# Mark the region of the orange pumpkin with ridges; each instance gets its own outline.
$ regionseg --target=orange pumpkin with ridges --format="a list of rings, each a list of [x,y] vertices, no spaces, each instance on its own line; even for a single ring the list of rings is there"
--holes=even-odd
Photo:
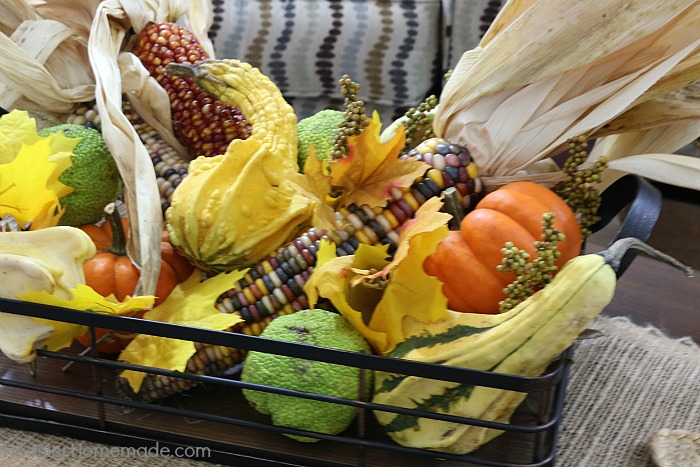
[[[125,244],[125,234],[128,230],[128,219],[119,217],[115,212],[114,216],[108,216],[109,222],[104,222],[101,226],[87,225],[80,227],[92,238],[98,252],[95,256],[83,264],[86,284],[104,297],[113,294],[117,300],[122,301],[129,295],[133,294],[141,274],[126,253]],[[193,265],[176,251],[168,241],[167,231],[163,230],[161,240],[161,267],[156,288],[156,306],[162,302],[178,284],[188,278],[194,269]],[[135,335],[121,332],[105,338],[98,346],[98,352],[112,354],[121,351]],[[88,333],[77,338],[85,347],[91,345]],[[106,330],[96,328],[96,338],[101,338]],[[145,310],[132,316],[141,317]]]
[[[473,211],[462,220],[459,231],[452,231],[438,246],[437,251],[425,259],[424,268],[427,273],[438,278],[443,284],[443,292],[447,298],[449,309],[462,312],[499,313],[499,301],[507,298],[502,289],[515,279],[514,274],[497,270],[503,259],[502,249],[506,242],[511,242],[535,258],[534,242],[541,239],[543,215],[549,211],[555,214],[554,226],[565,235],[565,239],[558,243],[559,257],[556,263],[560,268],[568,261],[580,253],[582,242],[581,230],[574,212],[555,192],[541,185],[529,182],[514,182],[484,196]]]

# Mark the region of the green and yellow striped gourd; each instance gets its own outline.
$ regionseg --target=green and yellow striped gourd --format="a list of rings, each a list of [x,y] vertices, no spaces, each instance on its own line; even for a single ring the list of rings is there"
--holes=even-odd
[[[621,256],[635,239],[623,239],[601,254],[581,255],[569,261],[550,284],[510,311],[495,316],[451,312],[449,319],[430,325],[406,318],[403,332],[408,337],[388,355],[392,357],[520,376],[534,377],[541,375],[552,361],[568,348],[612,299],[617,282],[613,259]],[[376,372],[374,403],[504,423],[508,423],[512,414],[528,394],[471,384],[434,380],[419,377]],[[393,440],[404,446],[461,454],[471,452],[502,433],[497,430],[403,414],[375,411],[376,418]]]

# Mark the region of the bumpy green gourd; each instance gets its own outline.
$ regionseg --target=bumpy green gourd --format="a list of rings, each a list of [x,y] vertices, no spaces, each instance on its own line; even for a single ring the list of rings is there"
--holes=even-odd
[[[277,355],[263,352],[251,351],[246,358],[241,380],[245,382],[269,385],[277,387],[356,400],[360,397],[360,369],[353,367],[324,362]],[[290,342],[294,342],[354,352],[371,353],[370,347],[361,334],[341,315],[322,309],[303,310],[277,318],[261,333],[260,337]],[[247,400],[260,412],[271,416],[274,425],[331,434],[338,434],[347,428],[356,416],[356,409],[351,406],[245,389],[243,393]],[[365,373],[365,397],[371,394],[371,370]],[[317,438],[287,435],[301,442],[316,442]]]
[[[60,199],[61,205],[67,207],[58,224],[77,227],[99,221],[104,215],[105,206],[116,200],[121,191],[121,181],[117,167],[112,155],[102,136],[97,130],[76,124],[63,124],[39,130],[38,135],[45,137],[60,132],[71,138],[81,138],[72,155],[72,166],[60,175],[59,180],[64,184],[74,188],[73,192]]]
[[[325,109],[298,122],[297,131],[299,150],[298,156],[300,169],[302,169],[310,154],[310,147],[313,146],[315,156],[322,160],[329,160],[331,157],[331,151],[337,133],[339,129],[339,124],[343,121],[345,117],[342,111],[331,109]]]

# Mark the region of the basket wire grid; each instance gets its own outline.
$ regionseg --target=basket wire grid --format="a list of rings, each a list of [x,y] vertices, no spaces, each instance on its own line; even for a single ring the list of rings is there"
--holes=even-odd
[[[362,396],[357,401],[263,385],[240,382],[236,371],[212,377],[140,366],[73,349],[57,352],[39,350],[33,376],[21,365],[4,358],[0,361],[2,393],[10,397],[0,396],[0,424],[10,427],[56,434],[114,445],[140,447],[159,446],[206,447],[206,456],[198,459],[222,464],[239,465],[371,466],[402,459],[409,465],[433,465],[439,459],[442,465],[541,466],[554,465],[557,436],[564,400],[571,348],[558,358],[543,376],[530,378],[348,352],[221,331],[215,331],[125,317],[110,316],[0,298],[0,308],[6,312],[73,323],[89,326],[94,344],[96,327],[127,332],[136,332],[346,365],[368,370],[376,370],[528,393],[528,397],[509,424],[421,411],[372,403]],[[373,419],[373,409],[504,430],[504,434],[480,449],[465,456],[400,446],[387,437]],[[239,391],[246,388],[352,406],[357,409],[357,421],[341,435],[331,435],[275,426],[248,407]],[[197,381],[203,385],[187,392],[184,400],[175,396],[159,402],[142,402],[125,397],[116,390],[117,373],[127,369]],[[51,400],[71,400],[70,406],[83,405],[82,413],[57,410]],[[310,444],[287,440],[281,433],[318,438],[322,442]],[[157,424],[147,423],[152,413],[166,421]],[[178,425],[196,427],[196,431],[171,429]],[[235,436],[227,441],[217,434],[229,431]],[[206,403],[191,405],[197,399],[207,399]]]

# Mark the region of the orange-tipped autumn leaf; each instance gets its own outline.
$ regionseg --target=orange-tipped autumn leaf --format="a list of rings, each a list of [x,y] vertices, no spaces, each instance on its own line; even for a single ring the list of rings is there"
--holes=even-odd
[[[359,205],[365,204],[371,207],[383,206],[391,196],[391,189],[395,187],[408,187],[431,166],[415,159],[400,159],[399,156],[405,141],[405,133],[403,127],[398,128],[395,135],[388,142],[382,143],[380,138],[381,122],[376,110],[369,124],[358,136],[348,138],[348,157],[331,161],[329,167],[333,186],[339,188],[342,194],[336,202],[338,206],[347,206],[352,203]]]
[[[201,273],[196,271],[186,280],[177,286],[166,299],[158,306],[144,314],[143,318],[151,320],[214,330],[224,330],[243,320],[237,313],[221,313],[215,306],[216,299],[224,292],[232,288],[236,282],[244,277],[247,270],[226,272],[222,273],[201,282]],[[194,342],[144,334],[138,334],[120,354],[119,359],[135,364],[176,371],[184,371],[188,360],[195,352]],[[138,392],[145,377],[146,373],[129,370],[120,373],[129,383],[134,392]]]
[[[447,301],[442,292],[442,285],[436,278],[427,275],[423,268],[424,259],[436,250],[438,244],[448,233],[447,222],[450,216],[439,212],[443,202],[435,198],[419,208],[413,221],[401,233],[398,248],[393,260],[388,260],[387,245],[378,247],[361,244],[355,255],[335,257],[335,248],[330,243],[322,243],[319,250],[316,267],[305,287],[310,306],[314,306],[320,296],[329,299],[340,312],[368,341],[377,353],[386,354],[406,338],[403,332],[403,319],[408,316],[425,324],[447,318]]]

